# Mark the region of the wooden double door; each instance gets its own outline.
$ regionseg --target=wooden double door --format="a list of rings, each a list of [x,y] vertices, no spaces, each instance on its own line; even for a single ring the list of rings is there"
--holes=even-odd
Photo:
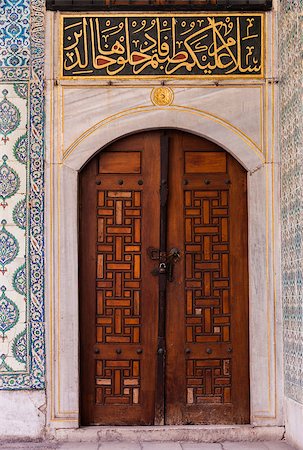
[[[196,136],[171,130],[146,132],[123,138],[96,155],[82,170],[80,176],[80,222],[79,255],[81,390],[81,410],[82,424],[134,425],[167,424],[224,424],[249,422],[248,316],[247,225],[246,172],[234,158],[215,144]]]

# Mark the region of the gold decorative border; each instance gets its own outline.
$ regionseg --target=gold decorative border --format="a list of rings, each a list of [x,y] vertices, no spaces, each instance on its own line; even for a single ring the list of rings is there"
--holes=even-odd
[[[156,79],[167,80],[201,80],[205,79],[209,80],[236,79],[246,80],[259,79],[263,79],[265,75],[266,59],[266,48],[265,44],[266,40],[265,17],[265,13],[231,13],[217,12],[209,14],[210,13],[195,13],[191,12],[177,13],[158,13],[147,12],[141,15],[144,17],[174,17],[178,16],[185,17],[210,17],[208,16],[215,17],[235,17],[239,16],[256,17],[261,17],[261,73],[257,75],[249,75],[245,76],[241,75],[171,75],[144,75],[139,76],[135,75],[108,76],[104,75],[100,76],[87,76],[83,77],[73,76],[63,76],[63,24],[64,18],[73,17],[77,18],[90,17],[119,17],[123,18],[132,17],[140,17],[140,13],[132,12],[126,12],[123,14],[120,12],[92,13],[68,13],[60,14],[60,24],[59,41],[60,47],[59,52],[59,80],[76,80],[80,79],[91,80],[125,80],[134,79],[152,80]]]
[[[156,87],[152,88],[150,96],[151,102],[156,106],[168,106],[172,104],[174,99],[174,92],[172,88],[171,87],[159,86],[161,87]]]

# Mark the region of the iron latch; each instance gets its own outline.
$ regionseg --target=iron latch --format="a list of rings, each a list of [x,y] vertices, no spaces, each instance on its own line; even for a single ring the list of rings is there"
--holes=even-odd
[[[168,281],[173,282],[173,272],[174,264],[178,262],[181,258],[181,254],[180,250],[176,248],[172,248],[169,252],[160,252],[160,250],[152,247],[150,247],[146,250],[149,256],[152,260],[158,260],[159,262],[158,267],[154,268],[151,273],[155,276],[162,274],[166,274]]]

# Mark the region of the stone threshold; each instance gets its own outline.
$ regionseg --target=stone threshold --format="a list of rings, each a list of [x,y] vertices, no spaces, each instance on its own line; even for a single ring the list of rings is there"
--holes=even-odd
[[[52,437],[59,441],[76,442],[123,441],[141,442],[152,441],[168,441],[172,442],[181,441],[185,442],[210,443],[229,441],[235,442],[242,441],[276,441],[284,439],[285,428],[282,426],[264,426],[242,425],[188,425],[186,426],[93,426],[74,429],[60,429],[52,430]]]

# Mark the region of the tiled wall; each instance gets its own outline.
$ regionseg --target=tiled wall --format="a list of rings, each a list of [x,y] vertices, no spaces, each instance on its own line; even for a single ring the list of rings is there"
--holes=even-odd
[[[44,2],[39,0],[5,0],[0,3],[0,220],[1,224],[0,231],[0,389],[13,389],[44,388],[45,357],[44,353],[44,322],[43,299],[44,292],[43,243],[43,43],[43,20]]]
[[[302,144],[303,132],[302,87],[303,73],[302,66],[303,0],[282,0],[280,6],[279,40],[280,46],[280,138],[282,161],[282,184],[281,188],[282,214],[282,279],[283,301],[284,329],[285,395],[303,404],[303,151]]]

